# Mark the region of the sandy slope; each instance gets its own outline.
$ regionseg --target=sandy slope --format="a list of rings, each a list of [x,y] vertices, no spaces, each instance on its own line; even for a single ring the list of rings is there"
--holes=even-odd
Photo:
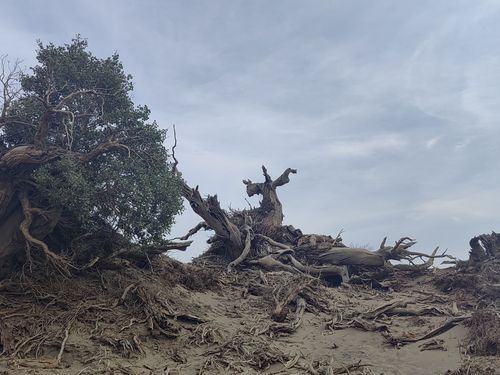
[[[184,281],[172,286],[172,279],[165,280],[165,275],[149,276],[141,272],[125,276],[115,273],[103,274],[102,279],[88,277],[72,280],[72,285],[56,284],[51,286],[55,299],[50,304],[50,297],[35,299],[30,295],[3,291],[0,295],[1,316],[0,329],[2,342],[11,341],[11,349],[21,346],[15,356],[0,356],[0,374],[248,374],[333,374],[337,373],[364,374],[441,374],[460,368],[469,358],[463,354],[467,329],[461,324],[431,339],[403,345],[390,344],[381,332],[352,328],[338,329],[345,323],[388,302],[405,301],[413,308],[433,307],[446,314],[437,316],[380,316],[373,322],[386,325],[391,337],[402,338],[419,337],[446,321],[452,315],[467,314],[475,305],[474,300],[466,294],[445,295],[433,288],[430,275],[394,280],[389,291],[379,291],[363,286],[343,286],[339,288],[328,288],[314,283],[312,287],[318,306],[308,305],[300,326],[294,333],[281,335],[266,333],[275,303],[272,293],[256,295],[254,286],[262,283],[262,277],[256,271],[225,275],[203,287]],[[128,277],[148,288],[154,284],[154,295],[159,296],[180,318],[171,322],[178,328],[178,338],[166,338],[149,328],[149,322],[132,290],[122,301],[123,290],[129,283]],[[499,357],[475,358],[483,370],[471,366],[469,374],[494,374],[494,368],[500,368]],[[265,279],[271,286],[284,285],[290,289],[297,280],[280,273],[267,273]],[[70,326],[60,364],[53,366],[65,336],[65,316],[75,316]],[[422,351],[420,345],[437,339],[444,349]],[[46,335],[47,340],[32,339],[33,347],[27,350],[30,345],[28,332]],[[27,334],[27,339],[8,337],[9,333]],[[71,314],[88,305],[95,306],[83,313]],[[185,317],[192,315],[204,321],[194,323]],[[286,321],[293,318],[293,302]],[[26,348],[27,354],[20,355]]]

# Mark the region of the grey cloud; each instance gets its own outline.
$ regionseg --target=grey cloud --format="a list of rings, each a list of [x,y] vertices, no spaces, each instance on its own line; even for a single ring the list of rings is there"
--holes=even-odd
[[[351,1],[216,1],[47,1],[6,1],[3,10],[10,15],[0,26],[0,52],[23,58],[28,65],[33,63],[34,39],[64,43],[78,32],[89,39],[91,50],[103,57],[118,50],[127,70],[135,76],[135,102],[148,104],[158,122],[166,128],[175,122],[179,137],[178,155],[185,178],[206,193],[218,193],[223,206],[246,207],[242,178],[260,179],[260,164],[266,164],[274,176],[290,165],[300,170],[280,192],[285,208],[285,221],[309,231],[335,234],[344,227],[346,243],[377,245],[383,236],[415,235],[426,250],[439,244],[463,257],[466,253],[468,236],[498,227],[491,206],[498,205],[498,162],[500,61],[498,46],[500,5],[495,1],[429,0],[416,2],[355,0]],[[187,210],[174,229],[176,236],[198,222],[198,218]],[[179,256],[186,259],[205,248],[204,234],[198,236],[195,249]]]

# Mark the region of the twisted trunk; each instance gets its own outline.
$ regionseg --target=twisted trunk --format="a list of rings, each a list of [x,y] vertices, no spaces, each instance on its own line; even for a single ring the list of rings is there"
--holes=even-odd
[[[289,174],[297,171],[289,167],[281,176],[274,180],[267,174],[267,169],[263,166],[265,181],[261,183],[254,183],[249,180],[243,180],[248,196],[261,195],[262,199],[259,207],[249,210],[232,212],[231,215],[222,209],[216,195],[202,198],[197,186],[194,190],[184,182],[183,189],[183,195],[189,202],[194,212],[198,214],[204,221],[194,228],[181,239],[186,239],[200,229],[212,229],[216,235],[211,239],[211,243],[222,243],[222,251],[224,256],[231,261],[241,262],[250,252],[248,243],[254,237],[249,235],[249,231],[272,237],[282,229],[283,215],[282,205],[278,198],[276,188],[289,182]],[[239,260],[244,250],[245,252],[243,259]],[[176,164],[173,169],[176,171]]]
[[[246,186],[247,194],[250,197],[257,195],[262,195],[262,200],[259,207],[251,210],[250,214],[258,226],[258,232],[272,237],[282,226],[284,216],[282,206],[277,194],[277,187],[284,185],[290,181],[289,177],[290,173],[297,173],[295,169],[288,168],[281,176],[274,180],[273,181],[264,165],[262,169],[265,180],[263,183],[254,183],[249,180],[243,180],[243,182]]]
[[[0,155],[0,279],[4,278],[14,265],[25,260],[29,253],[26,241],[48,253],[41,240],[52,232],[60,217],[60,213],[46,212],[30,207],[28,211],[38,214],[29,220],[29,224],[22,225],[26,220],[27,211],[23,209],[19,197],[20,193],[24,194],[25,203],[30,205],[29,196],[23,191],[23,187],[30,178],[31,173],[40,166],[58,160],[64,156],[72,157],[82,163],[87,163],[102,154],[110,151],[123,150],[128,151],[128,147],[120,143],[119,140],[110,138],[87,153],[77,153],[56,146],[42,147],[31,145],[25,145],[12,148]],[[32,238],[27,238],[26,233],[31,233]]]
[[[194,212],[198,214],[205,222],[207,226],[215,232],[217,239],[224,243],[223,247],[227,257],[231,260],[237,259],[243,248],[242,236],[239,229],[229,218],[227,214],[221,207],[216,195],[203,199],[197,187],[194,190],[184,183],[183,188],[183,195],[189,202]]]

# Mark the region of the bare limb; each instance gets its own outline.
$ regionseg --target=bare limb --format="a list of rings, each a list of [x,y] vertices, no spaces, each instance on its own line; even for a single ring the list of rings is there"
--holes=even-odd
[[[210,230],[209,226],[203,221],[203,222],[198,223],[196,226],[189,230],[187,234],[181,237],[174,238],[177,239],[182,240],[186,240],[188,239],[202,229],[206,231],[206,230]]]
[[[2,86],[0,89],[0,128],[4,126],[9,118],[8,117],[12,102],[19,97],[21,90],[20,84],[19,84],[21,76],[23,72],[20,66],[21,61],[17,60],[12,64],[7,60],[7,56],[5,55],[0,56],[0,85]]]
[[[290,182],[290,181],[289,177],[290,173],[294,174],[298,173],[296,169],[287,168],[280,177],[278,177],[272,184],[274,189],[275,188],[284,185]]]
[[[279,269],[284,270],[291,273],[300,273],[302,272],[292,266],[285,264],[281,262],[274,257],[276,256],[272,254],[263,257],[256,260],[249,261],[250,264],[254,264],[270,270]]]
[[[177,143],[176,130],[175,124],[173,124],[174,146],[173,144],[172,149],[172,158],[174,159],[173,172],[177,174],[178,172],[177,168],[178,162],[178,161],[175,155],[175,148],[177,147]]]
[[[271,245],[277,247],[281,249],[289,249],[293,251],[289,246],[276,241],[269,237],[262,234],[256,234],[255,237],[259,238],[266,241],[267,242]]]

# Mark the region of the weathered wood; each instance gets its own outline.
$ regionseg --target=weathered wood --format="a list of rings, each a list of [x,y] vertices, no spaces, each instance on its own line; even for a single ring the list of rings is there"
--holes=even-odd
[[[226,254],[230,260],[236,259],[241,253],[243,246],[242,236],[238,227],[229,219],[228,215],[221,207],[216,195],[212,196],[208,196],[205,199],[201,197],[198,187],[191,189],[184,181],[183,188],[183,195],[188,201],[194,212],[198,214],[211,229],[215,232],[219,239],[224,241],[226,245],[225,248]]]
[[[262,169],[265,181],[261,183],[254,183],[250,180],[243,180],[243,182],[246,186],[247,194],[250,197],[257,195],[262,195],[262,200],[259,207],[251,210],[251,216],[255,217],[254,222],[259,223],[259,233],[272,236],[282,225],[284,216],[281,202],[279,200],[276,191],[277,187],[285,185],[290,181],[289,176],[291,173],[296,174],[297,170],[289,168],[284,171],[274,182],[267,171],[266,167],[262,165]]]
[[[340,248],[331,248],[319,256],[319,260],[323,263],[333,264],[334,265],[346,265],[369,266],[384,266],[385,261],[383,256],[374,252],[361,248],[356,248],[342,247]]]

